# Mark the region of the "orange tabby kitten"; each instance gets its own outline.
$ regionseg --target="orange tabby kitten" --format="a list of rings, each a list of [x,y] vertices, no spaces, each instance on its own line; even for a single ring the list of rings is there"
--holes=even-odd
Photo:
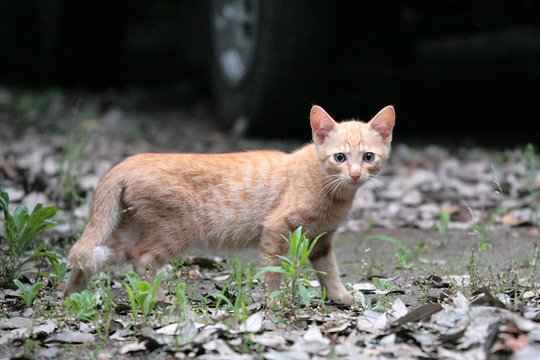
[[[205,246],[211,248],[239,249],[259,244],[265,265],[277,265],[279,261],[276,256],[288,254],[288,246],[282,237],[300,225],[313,236],[324,233],[310,257],[313,267],[327,274],[319,276],[320,283],[324,286],[330,299],[345,304],[353,303],[353,298],[340,281],[339,271],[332,247],[332,236],[349,211],[355,194],[359,187],[377,173],[389,155],[395,116],[393,106],[384,107],[369,123],[357,121],[336,122],[320,106],[312,106],[310,117],[313,142],[290,154],[277,151],[255,151],[225,154],[139,154],[128,158],[113,168],[102,180],[95,193],[89,222],[81,237],[71,250],[69,256],[73,271],[64,292],[66,296],[85,288],[88,278],[108,266],[130,261],[137,273],[145,275],[148,268],[155,272],[170,260],[179,256],[190,246]],[[279,287],[281,274],[269,272],[265,279],[267,291],[272,291]]]

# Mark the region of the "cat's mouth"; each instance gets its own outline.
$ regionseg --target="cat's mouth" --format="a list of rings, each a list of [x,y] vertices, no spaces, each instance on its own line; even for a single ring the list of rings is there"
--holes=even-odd
[[[350,177],[349,177],[347,182],[346,180],[347,185],[351,186],[352,187],[358,187],[362,185],[365,182],[363,178],[361,177],[356,178],[352,177]]]

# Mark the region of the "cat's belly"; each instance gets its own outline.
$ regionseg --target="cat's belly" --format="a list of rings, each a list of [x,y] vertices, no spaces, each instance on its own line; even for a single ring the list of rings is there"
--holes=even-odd
[[[228,216],[224,214],[220,217],[209,217],[201,222],[197,229],[196,233],[191,244],[191,246],[232,249],[240,249],[259,245],[260,236],[262,231],[262,219],[254,216],[247,216],[243,217],[233,216]]]

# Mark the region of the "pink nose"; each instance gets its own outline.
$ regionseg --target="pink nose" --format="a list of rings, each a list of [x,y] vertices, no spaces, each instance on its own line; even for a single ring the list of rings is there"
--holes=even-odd
[[[350,175],[352,179],[356,182],[360,177],[360,174],[352,174]]]

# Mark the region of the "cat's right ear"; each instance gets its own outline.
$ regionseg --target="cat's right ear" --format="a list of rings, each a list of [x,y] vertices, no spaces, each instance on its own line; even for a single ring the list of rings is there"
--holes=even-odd
[[[311,110],[310,115],[310,122],[312,130],[313,140],[315,144],[320,145],[327,139],[330,134],[336,130],[337,124],[329,114],[320,106],[314,105]]]

